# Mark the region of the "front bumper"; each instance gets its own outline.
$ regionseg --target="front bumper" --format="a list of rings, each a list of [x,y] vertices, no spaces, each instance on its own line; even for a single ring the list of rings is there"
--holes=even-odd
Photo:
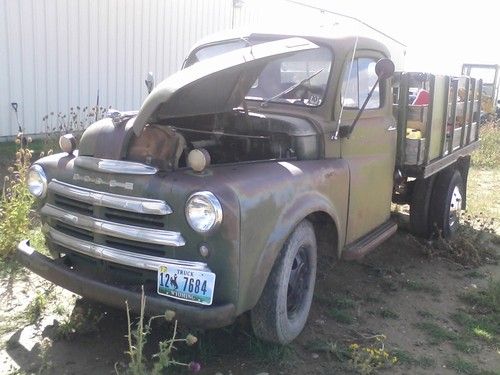
[[[16,256],[20,263],[42,277],[62,287],[82,296],[101,303],[121,309],[125,309],[125,301],[128,301],[129,308],[135,313],[139,313],[141,297],[140,293],[99,281],[73,269],[60,262],[51,259],[41,254],[31,247],[28,240],[23,240],[18,244]],[[193,327],[204,328],[219,328],[230,324],[236,319],[236,308],[232,303],[216,306],[201,306],[189,305],[156,295],[146,295],[146,315],[157,315],[162,314],[167,310],[171,310],[176,313],[175,317],[178,321]]]

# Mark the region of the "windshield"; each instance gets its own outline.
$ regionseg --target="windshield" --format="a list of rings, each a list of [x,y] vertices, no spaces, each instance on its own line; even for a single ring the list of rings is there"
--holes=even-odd
[[[249,100],[255,100],[265,102],[275,102],[306,106],[318,106],[322,104],[326,90],[332,62],[332,52],[327,48],[321,47],[317,49],[304,51],[270,62],[264,69],[247,94],[245,98]],[[242,40],[207,46],[199,49],[186,60],[185,67],[213,56],[240,48],[245,47],[249,42]]]

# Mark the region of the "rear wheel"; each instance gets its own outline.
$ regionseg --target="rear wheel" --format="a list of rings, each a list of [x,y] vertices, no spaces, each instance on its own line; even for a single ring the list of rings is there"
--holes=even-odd
[[[295,229],[288,239],[274,265],[258,303],[251,311],[251,320],[253,329],[256,336],[264,340],[284,344],[289,343],[300,334],[306,323],[312,301],[315,283],[317,263],[317,248],[315,234],[312,224],[305,219]]]
[[[437,177],[432,194],[430,216],[431,222],[444,238],[450,237],[457,231],[459,224],[459,218],[464,198],[464,188],[462,176],[458,170],[452,168],[448,168],[440,173]]]

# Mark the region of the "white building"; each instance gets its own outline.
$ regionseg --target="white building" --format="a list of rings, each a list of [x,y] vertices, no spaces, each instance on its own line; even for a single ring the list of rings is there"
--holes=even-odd
[[[18,131],[17,120],[11,103],[17,103],[19,120],[27,134],[39,134],[44,132],[44,116],[51,113],[68,113],[71,107],[95,106],[98,92],[101,106],[126,110],[138,109],[146,94],[144,79],[148,71],[154,72],[158,82],[179,69],[190,46],[205,35],[226,29],[251,25],[284,23],[291,24],[331,25],[340,19],[337,15],[299,4],[290,0],[34,0],[0,0],[0,140],[12,138]]]

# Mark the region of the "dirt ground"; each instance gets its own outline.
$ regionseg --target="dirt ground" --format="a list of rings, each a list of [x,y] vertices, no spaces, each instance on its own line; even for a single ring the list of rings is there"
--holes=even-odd
[[[399,362],[383,372],[399,374],[453,374],[458,370],[449,368],[450,363],[462,359],[489,373],[498,374],[500,369],[500,354],[495,346],[476,340],[470,343],[471,351],[458,350],[449,340],[438,340],[420,327],[423,322],[431,322],[451,333],[460,332],[461,328],[450,316],[465,306],[459,295],[468,291],[485,287],[489,279],[500,280],[499,266],[494,263],[471,270],[444,258],[430,257],[421,245],[402,230],[391,239],[359,263],[336,262],[333,258],[323,257],[318,277],[315,300],[307,327],[293,344],[284,348],[263,343],[253,337],[244,318],[232,327],[198,334],[199,342],[194,349],[180,346],[176,357],[187,361],[195,359],[203,364],[202,374],[319,374],[350,373],[348,362],[342,356],[341,348],[354,343],[362,345],[381,344],[373,337],[379,337],[388,351],[398,354]],[[75,307],[76,296],[44,281],[30,273],[10,268],[3,270],[1,285],[1,329],[0,374],[109,374],[114,373],[114,363],[126,361],[126,313],[79,300]],[[172,329],[166,322],[155,326],[147,347],[148,354],[154,353],[160,340],[166,338]],[[45,303],[39,316],[32,317],[33,302],[38,296],[44,296]],[[176,368],[169,373],[175,374],[183,371]],[[32,325],[26,320],[32,318]]]

